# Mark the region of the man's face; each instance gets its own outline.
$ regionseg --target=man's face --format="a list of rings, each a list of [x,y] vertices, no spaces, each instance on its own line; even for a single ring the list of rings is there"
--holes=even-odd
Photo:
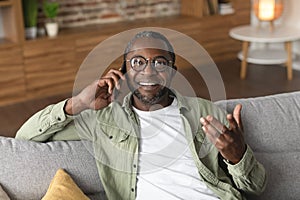
[[[150,106],[155,104],[159,104],[163,105],[168,97],[168,87],[170,87],[171,81],[176,71],[172,68],[172,63],[168,63],[169,67],[162,71],[156,70],[152,63],[156,60],[159,62],[161,57],[163,60],[172,61],[169,51],[166,51],[167,47],[165,43],[159,39],[147,38],[141,38],[135,41],[131,49],[130,53],[128,53],[126,58],[127,80],[128,86],[133,93],[133,100],[135,105],[139,104],[146,105]],[[130,60],[134,58],[140,58],[145,61],[144,58],[148,61],[146,61],[147,64],[143,70],[137,71],[132,69]],[[139,59],[136,60],[139,61]]]

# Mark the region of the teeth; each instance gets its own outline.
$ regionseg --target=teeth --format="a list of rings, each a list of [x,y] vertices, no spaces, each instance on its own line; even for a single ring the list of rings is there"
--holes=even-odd
[[[138,84],[145,86],[152,86],[157,84],[155,83],[145,82],[141,82]]]

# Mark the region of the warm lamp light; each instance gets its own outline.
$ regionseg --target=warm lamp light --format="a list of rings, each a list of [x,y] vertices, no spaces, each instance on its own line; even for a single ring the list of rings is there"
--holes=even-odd
[[[271,29],[273,29],[273,21],[280,17],[283,11],[283,0],[254,0],[253,3],[253,9],[256,16],[260,21],[269,21],[271,26]]]

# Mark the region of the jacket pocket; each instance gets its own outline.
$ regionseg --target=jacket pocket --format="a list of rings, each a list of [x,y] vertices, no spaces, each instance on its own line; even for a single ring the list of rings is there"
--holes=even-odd
[[[101,123],[97,125],[97,135],[101,135],[110,141],[114,143],[120,143],[128,139],[129,135],[130,135],[130,131],[122,129],[120,127],[112,125]],[[103,137],[102,139],[104,139]]]

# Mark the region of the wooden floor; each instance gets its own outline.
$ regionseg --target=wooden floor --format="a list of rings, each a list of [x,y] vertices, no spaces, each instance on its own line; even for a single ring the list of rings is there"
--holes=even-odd
[[[240,80],[239,76],[240,64],[240,60],[233,60],[228,62],[218,63],[217,65],[222,76],[224,82],[227,99],[236,98],[243,98],[260,96],[295,91],[300,90],[300,71],[293,70],[294,75],[293,80],[289,81],[286,78],[286,69],[281,66],[267,66],[250,64],[248,68],[246,80]],[[0,107],[0,135],[13,137],[20,126],[33,114],[39,110],[52,103],[54,103],[69,97],[71,93],[69,94],[63,94],[42,99],[38,99],[30,101],[2,107]],[[195,95],[210,99],[210,97],[204,81],[192,70],[182,70],[181,73],[186,77],[187,77],[197,94]]]

